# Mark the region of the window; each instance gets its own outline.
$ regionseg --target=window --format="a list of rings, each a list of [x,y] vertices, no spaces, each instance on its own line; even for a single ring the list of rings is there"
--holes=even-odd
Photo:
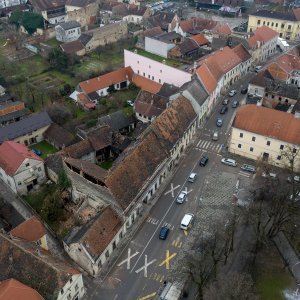
[[[298,151],[297,150],[296,148],[293,148],[293,152],[294,154]]]
[[[284,24],[281,24],[281,28],[284,28]]]
[[[162,70],[160,70],[160,73],[162,73]]]
[[[252,141],[255,141],[256,139],[256,137],[252,137]]]
[[[108,259],[109,255],[109,251],[107,250],[105,254],[105,255]]]
[[[71,294],[68,294],[67,299],[67,300],[71,300]]]
[[[161,79],[159,79],[159,83],[161,83]]]
[[[274,26],[274,22],[273,23],[272,21],[271,26]]]
[[[140,73],[139,69],[138,71],[137,71],[139,75]]]
[[[20,182],[18,182],[19,187],[22,183]]]
[[[277,24],[276,22],[275,27],[278,27],[278,23]]]
[[[270,141],[267,141],[267,145],[270,146]]]
[[[281,160],[281,156],[279,156],[281,155],[277,156],[277,160]]]
[[[139,64],[139,61],[136,62]]]
[[[253,152],[254,148],[252,147],[250,147],[250,152]]]
[[[145,72],[143,72],[143,76],[145,77]]]
[[[241,148],[242,147],[241,144],[238,144],[238,148]]]
[[[291,25],[288,25],[288,29],[290,30],[291,29]]]
[[[152,76],[152,80],[154,80],[154,76]]]
[[[261,21],[262,20],[258,20],[257,23],[257,25],[260,25]]]
[[[149,65],[149,69],[151,69],[151,65]]]
[[[268,93],[265,93],[265,96],[268,97]]]
[[[284,149],[284,145],[280,145],[280,150],[283,150]]]
[[[265,25],[265,23],[267,22],[263,21],[263,25]]]
[[[267,22],[267,26],[271,25],[270,24],[270,22]]]
[[[64,290],[62,288],[61,290],[61,294],[64,294]]]
[[[149,80],[150,79],[150,75],[148,75]]]
[[[119,238],[120,239],[122,239],[123,235],[122,231],[121,233],[120,231]]]
[[[74,282],[73,281],[72,276],[70,279],[70,283]]]
[[[274,95],[272,95],[272,99],[274,99]]]
[[[280,102],[282,99],[282,97],[277,98],[279,99]]]
[[[243,137],[243,133],[240,133],[240,137],[242,138]]]
[[[76,292],[79,288],[77,283],[75,286],[75,290]],[[101,263],[101,260],[100,261]]]
[[[31,164],[28,163],[26,163],[25,166],[27,167]]]
[[[82,251],[81,248],[79,248],[77,249],[81,252]]]

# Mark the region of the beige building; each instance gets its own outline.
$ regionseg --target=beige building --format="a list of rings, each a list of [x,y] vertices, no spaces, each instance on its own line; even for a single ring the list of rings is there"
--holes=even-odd
[[[264,10],[258,11],[254,13],[249,15],[248,25],[247,32],[253,32],[258,28],[262,26],[266,26],[274,30],[279,33],[279,37],[289,40],[299,40],[300,36],[300,8],[294,9],[287,13],[274,11]]]
[[[300,171],[300,118],[299,113],[292,114],[268,108],[250,104],[240,107],[236,114],[232,127],[231,137],[229,144],[229,152],[255,160],[261,159],[266,162],[272,165],[283,168],[290,167],[286,156],[296,155],[294,171]]]

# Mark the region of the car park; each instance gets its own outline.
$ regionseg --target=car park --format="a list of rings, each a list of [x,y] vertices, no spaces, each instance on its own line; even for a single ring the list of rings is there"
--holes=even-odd
[[[187,192],[185,191],[181,191],[176,200],[176,203],[181,204],[186,200],[187,196]]]
[[[241,94],[247,94],[248,88],[242,88],[241,90]]]
[[[235,167],[237,166],[237,164],[235,160],[227,158],[222,158],[221,162],[227,165]]]
[[[186,230],[192,225],[194,219],[194,215],[190,213],[186,213],[181,222],[180,227],[181,229]]]
[[[216,124],[219,128],[220,127],[223,125],[223,120],[221,118],[217,118]]]
[[[292,178],[290,175],[287,179],[287,181],[290,183],[294,182],[295,183],[300,183],[300,176],[296,175],[293,177],[293,181],[292,182]]]
[[[160,231],[159,236],[159,238],[165,240],[167,237],[169,233],[169,228],[167,226],[163,226]]]
[[[36,155],[41,156],[42,156],[42,151],[38,150],[40,149],[35,149],[33,148],[32,150]]]
[[[228,111],[228,107],[225,105],[223,105],[220,111],[220,114],[224,114]]]
[[[232,108],[236,108],[239,104],[240,103],[236,100],[235,99],[232,103]]]
[[[255,173],[256,172],[256,168],[254,166],[247,164],[243,164],[241,167],[242,170],[245,171],[252,173]]]
[[[197,175],[196,173],[191,173],[188,179],[188,183],[189,182],[193,183],[196,179]]]
[[[237,91],[235,90],[231,90],[228,95],[231,97],[234,97],[232,96],[236,95]]]
[[[202,166],[206,166],[207,162],[208,164],[209,158],[207,156],[203,156],[200,160],[199,165]]]
[[[227,105],[229,103],[229,99],[227,98],[223,100],[223,105]]]
[[[127,103],[129,106],[133,107],[134,105],[133,101],[132,100],[128,100]]]

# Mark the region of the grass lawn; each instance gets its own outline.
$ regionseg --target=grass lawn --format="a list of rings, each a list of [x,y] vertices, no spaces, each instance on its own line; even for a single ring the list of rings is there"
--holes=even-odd
[[[42,156],[41,156],[44,160],[50,154],[52,154],[58,151],[56,148],[51,145],[46,141],[42,141],[38,143],[30,146],[31,149],[37,149],[41,151],[42,152]]]
[[[101,163],[100,162],[100,167],[102,167],[102,168],[107,170],[111,168],[113,163],[113,160],[107,160],[109,161],[105,161]]]
[[[182,65],[182,63],[176,60],[171,59],[162,57],[158,55],[154,54],[151,53],[141,49],[135,49],[137,50],[137,54],[139,54],[148,58],[152,59],[156,61],[161,62],[164,60],[165,60],[166,64],[173,67],[178,67]]]
[[[48,69],[49,67],[47,63],[44,58],[39,55],[36,55],[26,59],[19,62],[18,63],[18,74],[20,74],[20,73],[27,77],[29,77],[40,74],[41,73]]]
[[[63,43],[58,41],[58,40],[55,39],[57,38],[54,38],[50,39],[44,42],[44,44],[46,44],[50,46],[55,48],[60,46],[60,45]]]
[[[263,250],[258,256],[256,266],[256,274],[255,278],[256,288],[261,299],[266,300],[285,300],[283,293],[286,290],[294,288],[294,283],[293,279],[288,270],[283,268],[283,264],[280,256],[276,248],[272,245],[267,249]]]

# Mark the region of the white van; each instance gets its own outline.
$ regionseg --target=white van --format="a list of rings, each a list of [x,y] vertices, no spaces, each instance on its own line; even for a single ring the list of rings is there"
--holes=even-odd
[[[193,221],[194,217],[194,215],[190,213],[186,213],[181,222],[180,228],[184,230],[187,230],[191,225]]]

